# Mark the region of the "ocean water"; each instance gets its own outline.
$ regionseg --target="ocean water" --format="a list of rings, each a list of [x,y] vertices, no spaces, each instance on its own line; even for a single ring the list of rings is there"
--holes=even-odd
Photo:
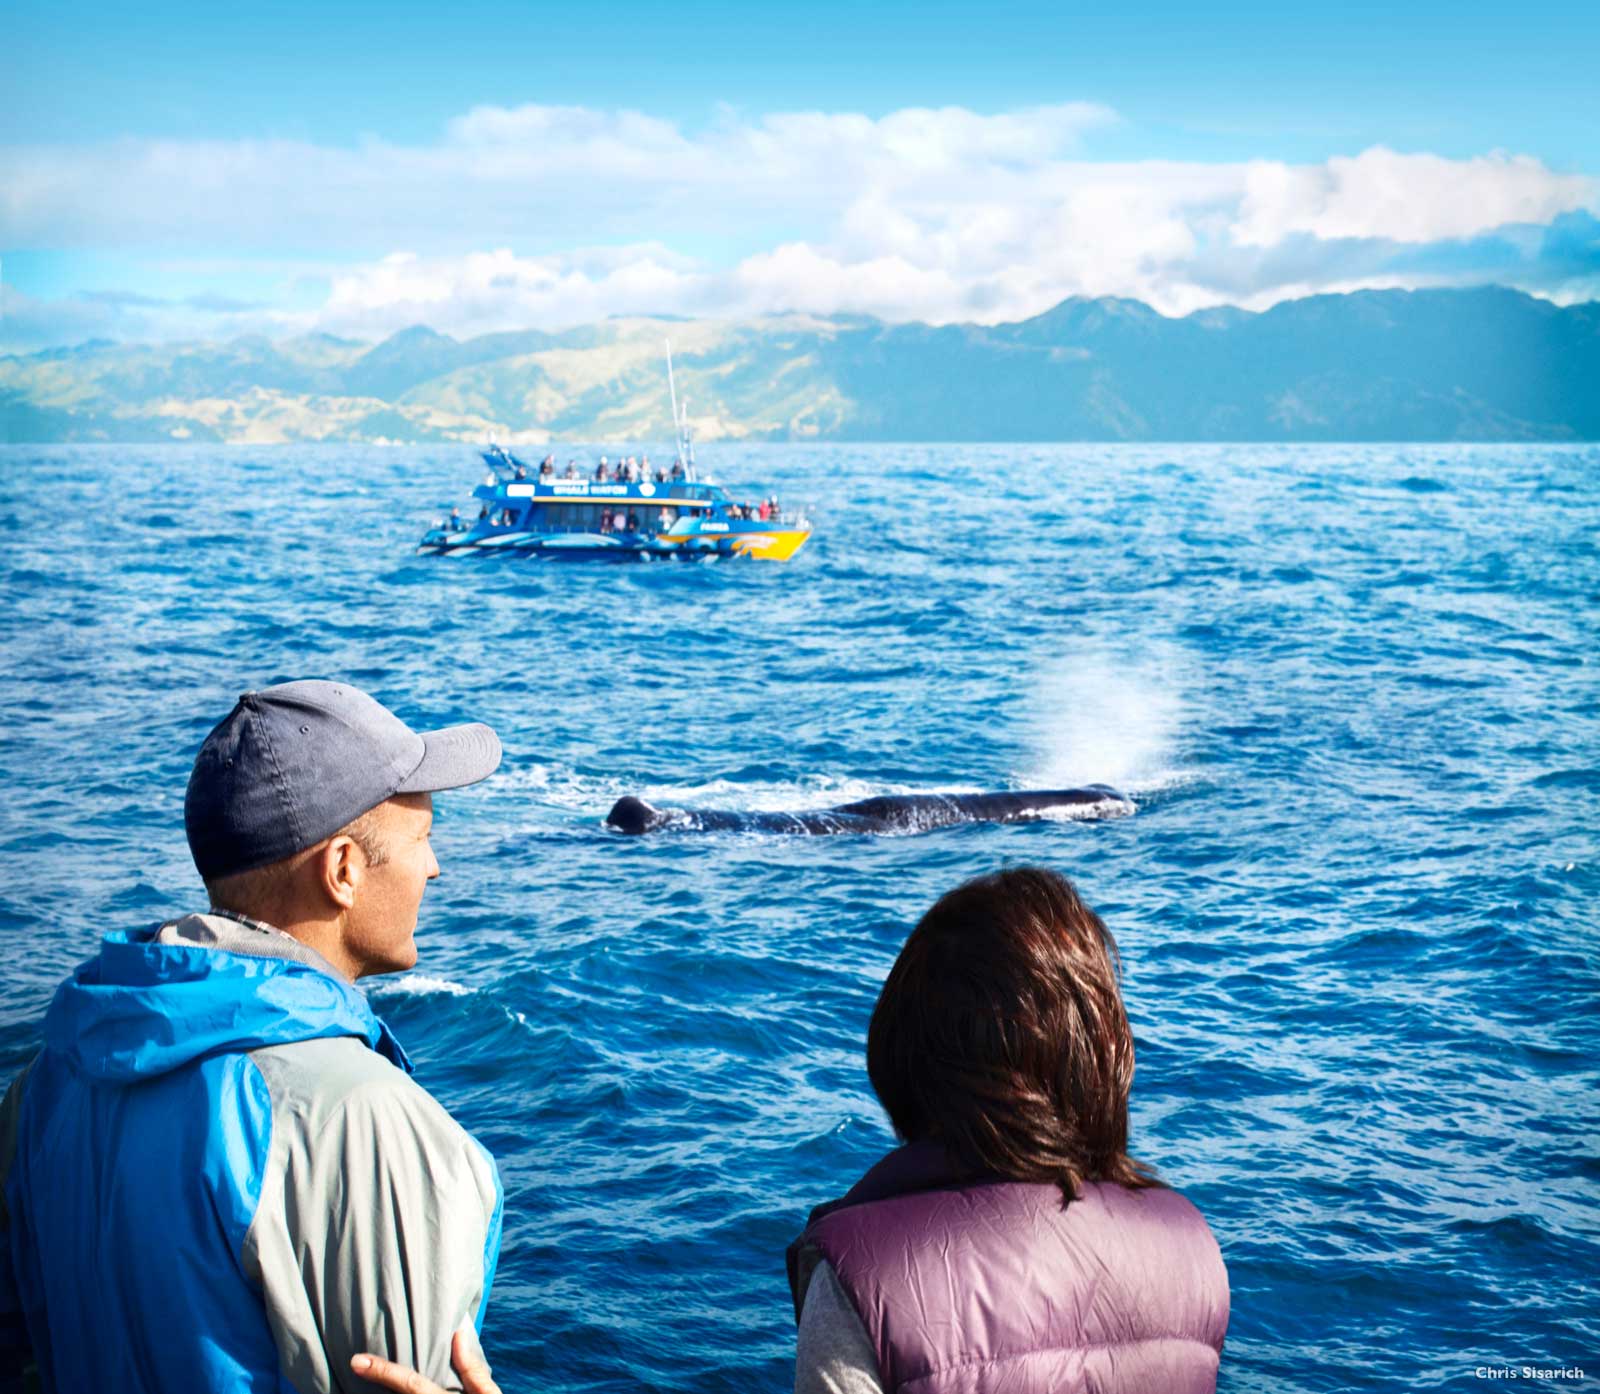
[[[202,903],[182,837],[181,793],[196,744],[245,687],[300,676],[343,676],[416,722],[491,721],[508,753],[492,782],[437,799],[440,878],[424,901],[418,970],[369,988],[436,1094],[498,1155],[507,1191],[505,1243],[485,1340],[507,1391],[781,1391],[791,1376],[793,1329],[781,1253],[812,1205],[839,1194],[892,1141],[864,1077],[863,1036],[878,986],[917,915],[958,880],[1005,864],[1043,863],[1071,875],[1119,938],[1138,1053],[1132,1148],[1199,1204],[1221,1242],[1234,1298],[1221,1387],[1237,1392],[1476,1387],[1476,1366],[1579,1365],[1600,1378],[1600,970],[1600,450],[1594,447],[706,446],[705,462],[725,483],[813,504],[819,533],[791,565],[590,567],[415,557],[411,544],[479,475],[470,449],[128,447],[0,449],[5,632],[0,711],[3,979],[0,1062],[10,1073],[30,1055],[51,988],[107,929],[143,924]],[[1139,811],[1115,822],[960,827],[916,837],[612,836],[600,821],[619,794],[737,809],[815,807],[877,792],[1022,787],[1098,779],[1127,790]]]

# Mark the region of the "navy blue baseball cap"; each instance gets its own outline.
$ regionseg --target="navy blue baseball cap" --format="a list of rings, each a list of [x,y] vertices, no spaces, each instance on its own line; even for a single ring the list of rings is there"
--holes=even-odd
[[[434,792],[477,783],[497,769],[503,751],[491,728],[476,722],[418,734],[372,697],[349,684],[305,679],[244,693],[228,716],[208,735],[195,761],[185,796],[185,827],[192,856],[203,879],[210,880],[258,868],[318,844],[361,815],[396,794]]]

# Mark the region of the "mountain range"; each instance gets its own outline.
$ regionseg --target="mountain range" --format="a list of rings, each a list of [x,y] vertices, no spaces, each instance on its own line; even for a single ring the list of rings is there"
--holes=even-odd
[[[0,358],[0,417],[9,442],[156,441],[645,441],[671,438],[662,341],[671,339],[678,384],[698,439],[962,441],[1163,440],[1600,440],[1600,301],[1561,307],[1506,288],[1363,292],[1286,301],[1260,313],[1219,307],[1172,319],[1128,298],[1070,299],[1033,319],[993,326],[890,324],[866,318],[783,315],[737,322],[626,318],[557,332],[521,331],[458,340],[417,325],[374,345],[325,335],[152,345],[98,342]]]

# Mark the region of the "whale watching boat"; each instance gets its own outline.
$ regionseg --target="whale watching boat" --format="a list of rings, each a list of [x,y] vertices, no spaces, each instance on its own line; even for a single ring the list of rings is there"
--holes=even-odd
[[[552,453],[535,469],[495,443],[481,452],[489,472],[472,496],[481,503],[477,517],[468,521],[456,511],[427,530],[417,547],[421,554],[513,555],[545,559],[631,561],[741,558],[786,561],[808,541],[812,529],[803,511],[783,511],[773,497],[754,504],[739,501],[718,484],[697,474],[685,403],[679,405],[668,346],[668,375],[679,454],[670,469],[651,470],[648,460],[619,459],[614,471],[604,455],[590,477],[581,477],[571,461],[564,475],[557,475]]]

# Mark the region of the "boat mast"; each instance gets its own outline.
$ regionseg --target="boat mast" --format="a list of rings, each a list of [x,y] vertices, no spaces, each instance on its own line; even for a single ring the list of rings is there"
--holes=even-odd
[[[669,383],[678,457],[684,467],[687,479],[693,481],[695,477],[692,443],[689,433],[686,398],[681,407],[676,394],[670,344],[667,339],[666,349]]]

